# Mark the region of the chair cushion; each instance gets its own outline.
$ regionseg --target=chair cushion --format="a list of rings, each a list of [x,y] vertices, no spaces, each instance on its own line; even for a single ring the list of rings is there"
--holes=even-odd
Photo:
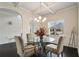
[[[48,45],[45,46],[47,47],[57,49],[57,45],[52,44],[48,44]]]
[[[49,45],[46,45],[45,49],[48,51],[50,51],[54,53],[55,53],[59,52],[57,50],[57,45],[51,44],[47,44]]]
[[[27,45],[27,47],[26,45],[24,49],[28,49],[36,47],[32,45]]]
[[[34,48],[30,48],[32,49],[28,49],[24,50],[24,53],[30,53],[30,55],[32,51],[34,54]]]
[[[34,54],[35,52],[35,46],[31,45],[27,45],[26,47],[25,45],[24,52],[24,56],[30,56]]]

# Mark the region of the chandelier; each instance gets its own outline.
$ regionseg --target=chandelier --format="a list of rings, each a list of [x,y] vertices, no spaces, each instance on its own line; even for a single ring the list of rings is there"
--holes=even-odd
[[[40,16],[34,19],[34,20],[38,22],[42,21],[40,22],[42,22],[46,21],[46,17],[42,18],[44,17]]]
[[[46,17],[42,17],[40,14],[39,16],[34,18],[34,20],[38,22],[42,22],[46,21]],[[41,11],[41,1],[40,3],[40,13]]]

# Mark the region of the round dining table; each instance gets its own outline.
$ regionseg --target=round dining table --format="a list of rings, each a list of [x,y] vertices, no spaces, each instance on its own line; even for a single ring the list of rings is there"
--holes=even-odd
[[[48,44],[57,44],[52,41],[55,41],[55,38],[51,37],[43,37],[43,44],[41,45],[39,37],[37,37],[36,41],[34,42],[35,46],[36,44],[38,48],[37,53],[38,54],[39,54],[44,57],[46,56],[45,50],[45,46]]]

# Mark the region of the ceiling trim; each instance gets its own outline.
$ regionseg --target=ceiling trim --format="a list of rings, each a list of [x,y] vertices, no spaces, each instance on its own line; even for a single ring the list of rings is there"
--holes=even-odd
[[[33,11],[31,12],[34,14],[38,14],[38,13],[48,10],[52,15],[54,12],[54,11],[50,9],[50,8],[56,4],[57,3],[55,3],[50,6],[48,6],[43,2],[41,3],[44,8],[43,9],[41,8],[43,10],[40,10],[40,7],[39,7]]]
[[[48,5],[47,7],[45,3],[41,3],[43,7],[44,7],[52,14],[55,12],[53,11],[48,7]]]
[[[66,8],[61,9],[53,14],[54,15],[58,13],[62,13],[69,10],[70,9],[78,7],[76,6],[78,5],[73,5],[75,6],[71,6]],[[50,15],[46,15],[46,17],[52,16],[51,13]]]

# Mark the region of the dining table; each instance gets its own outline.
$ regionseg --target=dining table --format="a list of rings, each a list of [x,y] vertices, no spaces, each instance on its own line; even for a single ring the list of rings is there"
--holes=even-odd
[[[45,47],[47,44],[56,44],[57,45],[56,41],[55,43],[56,38],[50,37],[44,37],[43,40],[43,44],[41,45],[39,37],[36,37],[34,40],[36,39],[36,41],[33,41],[34,45],[36,45],[36,49],[37,47],[36,51],[37,49],[36,54],[41,56],[44,57],[46,56],[46,52]]]

